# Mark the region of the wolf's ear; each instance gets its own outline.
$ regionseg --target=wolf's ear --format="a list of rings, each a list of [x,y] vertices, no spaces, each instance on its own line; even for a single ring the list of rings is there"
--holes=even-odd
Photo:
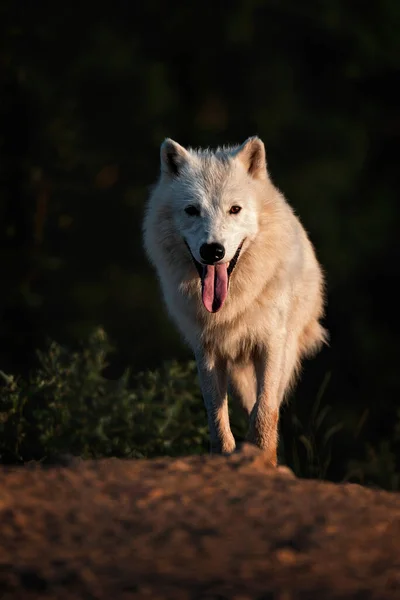
[[[257,179],[266,179],[268,176],[266,164],[266,157],[264,144],[261,139],[256,136],[249,138],[240,146],[235,155],[244,165],[249,175]]]
[[[166,138],[162,144],[160,149],[161,167],[162,172],[172,176],[179,176],[182,167],[190,158],[188,151],[176,142],[169,138]]]

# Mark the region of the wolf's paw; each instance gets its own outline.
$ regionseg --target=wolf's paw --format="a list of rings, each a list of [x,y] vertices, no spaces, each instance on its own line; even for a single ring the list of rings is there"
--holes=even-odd
[[[296,478],[296,476],[292,470],[288,467],[284,465],[279,465],[276,467],[276,471],[283,475],[287,477],[294,478]]]
[[[235,452],[236,446],[235,440],[232,435],[232,439],[226,440],[222,442],[211,443],[210,452],[213,455],[229,455]]]

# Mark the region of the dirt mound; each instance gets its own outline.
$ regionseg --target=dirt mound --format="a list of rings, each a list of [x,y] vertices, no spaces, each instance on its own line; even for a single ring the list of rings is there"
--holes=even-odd
[[[352,598],[400,599],[400,499],[398,495],[364,489],[355,485],[337,485],[296,479],[285,471],[273,471],[266,468],[262,454],[253,447],[244,446],[242,451],[230,457],[195,457],[191,458],[125,461],[113,459],[94,462],[78,462],[69,467],[1,469],[0,477],[0,599],[8,598],[111,599],[269,600]]]

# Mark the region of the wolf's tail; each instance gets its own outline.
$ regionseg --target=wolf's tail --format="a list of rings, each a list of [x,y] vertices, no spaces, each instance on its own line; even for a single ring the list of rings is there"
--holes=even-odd
[[[303,356],[308,357],[315,355],[320,350],[324,344],[329,344],[329,333],[315,318],[307,324],[299,338],[300,351]]]

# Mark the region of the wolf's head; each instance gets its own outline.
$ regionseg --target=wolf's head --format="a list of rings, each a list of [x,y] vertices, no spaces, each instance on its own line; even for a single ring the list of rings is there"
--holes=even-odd
[[[172,216],[175,226],[194,262],[202,282],[202,298],[205,308],[210,312],[217,312],[222,306],[227,296],[230,275],[240,257],[257,234],[259,228],[260,208],[260,186],[268,182],[264,144],[258,137],[252,137],[239,147],[217,149],[216,151],[186,149],[170,139],[166,139],[161,146],[161,183],[168,187],[168,196],[172,205]]]

